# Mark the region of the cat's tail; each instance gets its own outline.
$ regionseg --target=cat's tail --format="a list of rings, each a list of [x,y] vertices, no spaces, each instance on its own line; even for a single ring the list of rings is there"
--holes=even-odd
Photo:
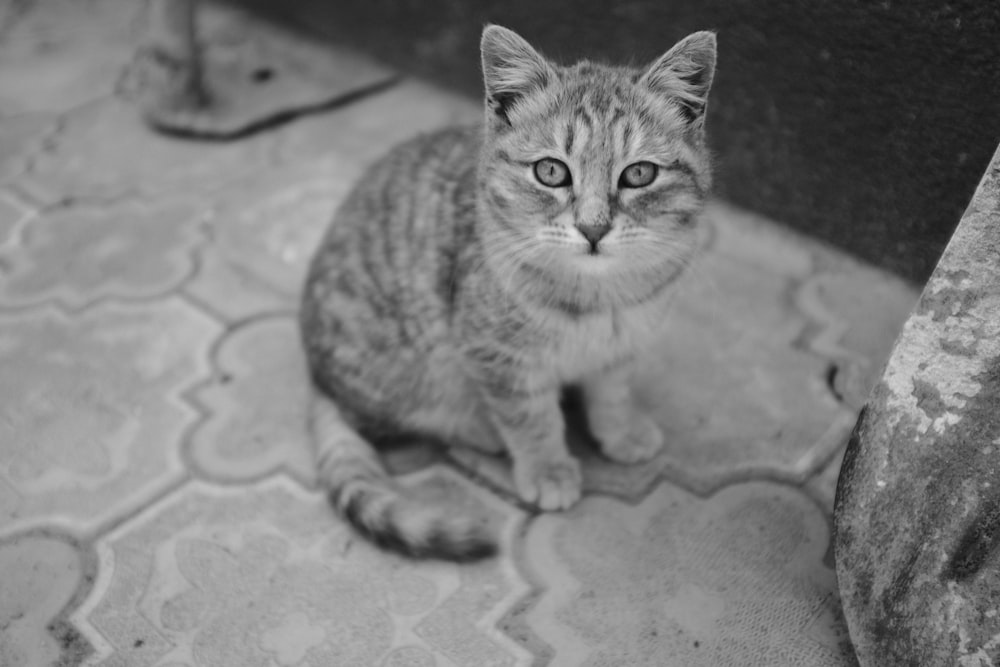
[[[481,559],[495,554],[497,550],[496,538],[479,521],[461,514],[462,508],[447,506],[414,498],[407,490],[396,484],[385,470],[374,447],[345,422],[335,403],[315,391],[311,403],[311,425],[320,482],[327,492],[333,508],[362,534],[381,547],[415,558],[437,558],[461,562]]]

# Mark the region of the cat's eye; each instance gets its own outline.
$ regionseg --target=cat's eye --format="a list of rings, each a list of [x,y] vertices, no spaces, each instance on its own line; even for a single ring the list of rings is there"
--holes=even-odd
[[[561,161],[553,158],[544,158],[535,162],[534,169],[535,176],[540,183],[549,187],[561,187],[570,185],[572,181],[569,169],[567,165]]]
[[[625,168],[622,173],[619,180],[619,187],[628,188],[638,188],[648,186],[655,178],[659,168],[653,163],[646,161],[641,161],[630,165]]]

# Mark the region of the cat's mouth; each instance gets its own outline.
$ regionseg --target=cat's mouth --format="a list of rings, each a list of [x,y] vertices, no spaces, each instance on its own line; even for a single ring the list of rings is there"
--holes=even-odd
[[[597,273],[602,275],[613,270],[616,265],[613,255],[608,252],[606,248],[600,247],[585,249],[576,256],[577,260],[572,263],[576,265],[577,270],[587,274]]]

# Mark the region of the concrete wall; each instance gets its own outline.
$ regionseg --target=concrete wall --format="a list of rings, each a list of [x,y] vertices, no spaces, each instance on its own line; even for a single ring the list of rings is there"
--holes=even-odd
[[[718,156],[718,192],[726,198],[841,246],[919,283],[927,278],[1000,139],[1000,2],[968,0],[803,1],[799,0],[688,0],[600,3],[593,0],[373,0],[305,1],[251,0],[338,41],[351,44],[394,65],[479,96],[478,38],[483,22],[494,21],[515,29],[554,59],[567,62],[583,57],[617,62],[650,60],[688,32],[705,28],[718,30],[720,43],[719,70],[708,122],[712,145]]]

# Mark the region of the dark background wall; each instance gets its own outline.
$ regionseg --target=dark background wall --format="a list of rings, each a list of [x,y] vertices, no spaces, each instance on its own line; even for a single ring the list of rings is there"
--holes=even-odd
[[[684,0],[601,3],[591,0],[358,0],[281,2],[277,0],[243,0],[340,42],[352,45],[410,73],[429,78],[478,96],[481,92],[477,39],[487,20],[515,29],[552,59],[567,63],[583,57],[602,61],[643,63],[654,58],[687,33],[700,29],[716,29],[720,46],[718,72],[710,106],[709,133],[717,159],[717,192],[725,198],[832,242],[921,284],[930,273],[1000,139],[1000,1],[860,0]]]

